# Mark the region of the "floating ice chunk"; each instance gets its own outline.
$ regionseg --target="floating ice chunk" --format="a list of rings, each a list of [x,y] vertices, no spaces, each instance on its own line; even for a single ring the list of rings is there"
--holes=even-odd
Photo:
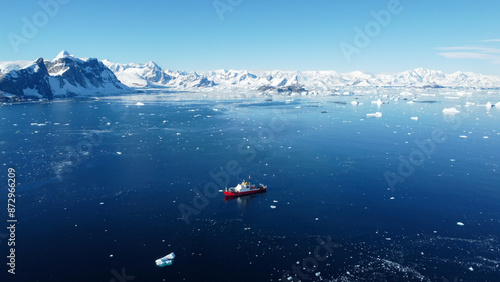
[[[117,155],[121,155],[123,153],[118,151],[116,153]]]
[[[484,139],[488,139],[490,137],[486,136],[483,136]]]
[[[466,106],[465,104],[466,107],[474,106],[476,104],[472,102],[466,102]]]
[[[171,253],[155,261],[156,265],[161,267],[165,266],[170,265],[172,264],[175,257],[175,256],[174,252]]]
[[[491,102],[487,102],[485,106],[486,106],[487,109],[489,109],[493,107],[492,103]]]
[[[372,101],[372,104],[376,104],[379,108],[383,103],[380,98],[376,101]]]
[[[275,209],[277,207],[273,205],[270,206],[271,209]]]
[[[466,139],[467,138],[469,137],[465,135],[461,135],[458,137]]]
[[[357,101],[352,101],[351,104],[352,105],[356,106],[357,105],[360,103]]]
[[[319,277],[321,274],[321,272],[317,272],[316,274],[315,272],[315,276]]]
[[[278,203],[278,201],[277,200],[273,200],[274,203]]]
[[[464,223],[460,222],[455,223],[459,226],[464,226]]]
[[[413,104],[415,102],[412,101],[408,101],[407,104]]]
[[[418,120],[418,117],[411,117],[411,120],[416,120],[414,121]]]
[[[468,268],[470,271],[474,271],[473,267],[472,266]]]
[[[293,277],[289,276],[287,279],[287,280],[292,281],[293,279]]]
[[[138,102],[137,101],[136,106],[144,106],[144,103],[140,102]]]
[[[390,197],[390,200],[394,200],[396,198],[394,197]]]
[[[497,103],[493,105],[495,106],[495,107],[499,109],[500,109],[500,102]]]
[[[113,257],[113,254],[110,254],[110,257]]]
[[[378,112],[374,113],[369,113],[365,115],[369,118],[370,117],[380,118],[382,117],[382,113],[381,112]]]
[[[451,107],[453,108],[445,108],[442,110],[443,114],[448,115],[452,115],[452,116],[461,112],[456,109],[457,108]]]

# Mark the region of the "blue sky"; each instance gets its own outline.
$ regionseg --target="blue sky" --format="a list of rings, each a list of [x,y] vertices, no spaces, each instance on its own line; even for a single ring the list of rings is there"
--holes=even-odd
[[[238,69],[261,70],[277,69],[288,70],[335,70],[341,72],[359,70],[373,73],[396,72],[419,67],[440,70],[450,73],[458,70],[500,75],[500,1],[466,1],[368,0],[364,1],[314,0],[201,0],[138,1],[114,0],[99,1],[56,0],[20,1],[2,1],[0,15],[2,34],[0,38],[0,61],[15,60],[33,60],[40,56],[50,60],[64,49],[78,57],[94,57],[120,63],[156,61],[163,69],[183,70]],[[38,3],[46,3],[50,9],[45,9]],[[374,14],[382,15],[378,22]]]

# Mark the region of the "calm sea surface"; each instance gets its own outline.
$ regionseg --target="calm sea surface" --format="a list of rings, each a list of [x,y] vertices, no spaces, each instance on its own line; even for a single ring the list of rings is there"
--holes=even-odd
[[[113,97],[97,100],[63,101],[0,106],[0,176],[3,184],[0,231],[2,267],[1,281],[299,281],[500,281],[500,108],[480,106],[500,95],[486,94],[445,98],[446,94],[437,93],[413,103],[382,96],[389,104],[372,104],[378,96],[231,100],[175,101],[166,94]],[[7,274],[7,170],[10,166],[16,170],[16,275]],[[221,190],[247,180],[250,174],[253,182],[268,185],[267,193],[235,199],[225,199]],[[171,252],[177,254],[172,266],[155,266],[155,260]],[[442,109],[453,107],[461,112],[452,116],[443,114]],[[369,118],[365,114],[381,112],[382,118]],[[364,104],[351,106],[353,99]],[[477,104],[465,107],[467,101]]]

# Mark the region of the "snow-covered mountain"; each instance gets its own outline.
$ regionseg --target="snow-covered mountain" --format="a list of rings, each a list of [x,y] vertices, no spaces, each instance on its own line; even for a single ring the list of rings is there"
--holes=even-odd
[[[0,91],[3,96],[13,95],[24,98],[42,98],[51,99],[55,97],[90,96],[126,93],[134,92],[134,90],[123,84],[117,79],[113,72],[109,69],[101,62],[94,58],[83,59],[77,58],[65,51],[61,51],[54,60],[44,60],[40,58],[33,62],[26,61],[8,62],[0,62]]]
[[[163,70],[156,64],[152,62],[145,64],[117,64],[104,60],[104,64],[114,71],[116,76],[126,85],[132,87],[145,87],[168,86],[176,88],[207,87],[221,88],[280,89],[299,86],[311,91],[328,91],[341,87],[414,87],[437,88],[441,87],[480,88],[500,88],[500,77],[471,73],[457,72],[450,74],[445,74],[440,71],[419,68],[398,73],[379,74],[375,75],[358,71],[346,73],[339,73],[335,71],[283,71],[279,70],[269,71],[225,70],[220,70],[200,72],[184,72]]]
[[[251,90],[261,92],[330,93],[335,92],[340,88],[367,87],[404,87],[437,88],[445,87],[458,88],[500,88],[500,77],[467,72],[456,72],[448,75],[440,71],[419,68],[397,73],[373,74],[357,71],[346,73],[339,73],[335,71],[280,71],[219,70],[199,72],[192,72],[164,70],[154,62],[143,64],[132,63],[126,64],[113,63],[107,60],[99,61],[94,58],[77,58],[63,50],[55,59],[44,61],[41,57],[33,62],[28,61],[0,62],[0,96],[34,97],[51,99],[55,97],[69,97],[77,95],[91,96],[134,92],[134,89],[166,87],[176,90],[193,90],[203,88],[209,88],[214,91]]]

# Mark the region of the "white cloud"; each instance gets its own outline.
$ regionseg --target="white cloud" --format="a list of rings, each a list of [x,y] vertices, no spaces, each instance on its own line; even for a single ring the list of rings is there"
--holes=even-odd
[[[483,40],[479,42],[500,42],[500,39],[489,39],[487,40]]]
[[[495,48],[476,46],[454,46],[450,47],[438,47],[434,49],[440,50],[447,51],[445,52],[436,53],[444,58],[451,59],[467,59],[486,60],[494,64],[500,64],[500,48]],[[500,39],[487,39],[480,42],[500,42]]]
[[[483,60],[500,59],[500,57],[491,55],[491,54],[478,53],[468,52],[448,52],[446,53],[437,53],[440,55],[446,58],[455,59],[479,59]]]
[[[500,53],[500,49],[498,48],[479,47],[471,47],[461,46],[458,46],[454,47],[439,47],[435,49],[444,50],[463,50],[478,51],[484,53]]]

